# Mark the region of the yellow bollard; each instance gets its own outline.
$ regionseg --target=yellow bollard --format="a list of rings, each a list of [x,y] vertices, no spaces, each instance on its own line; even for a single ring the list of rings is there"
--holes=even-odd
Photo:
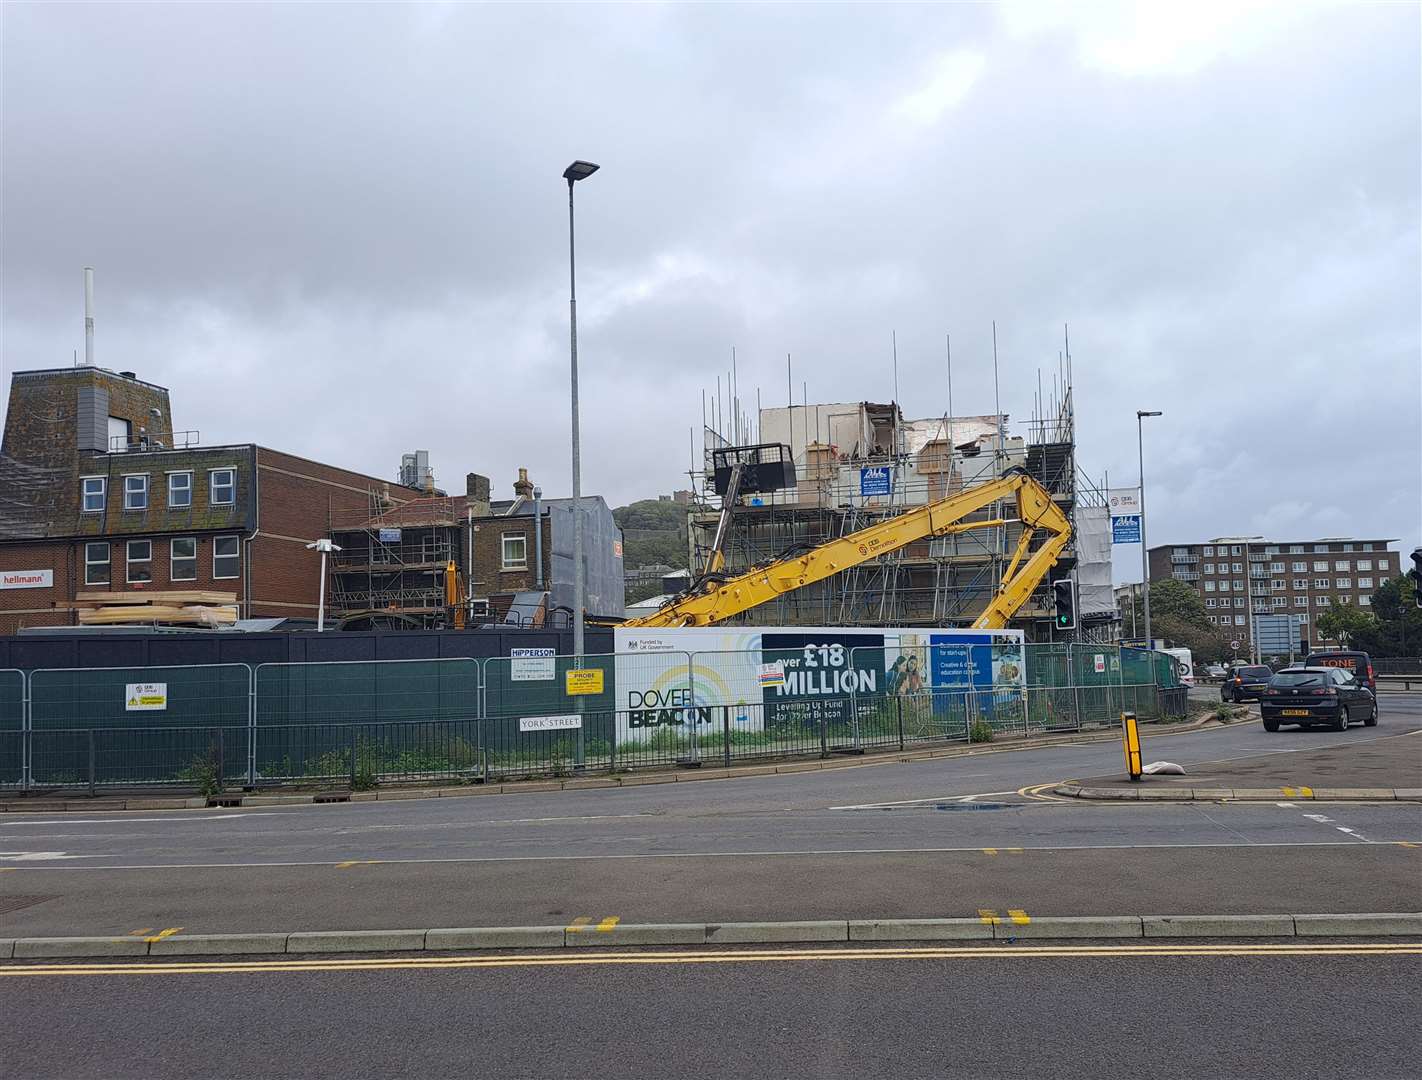
[[[1134,712],[1123,712],[1121,716],[1124,752],[1129,779],[1133,782],[1140,782],[1142,774],[1142,763],[1137,719]]]

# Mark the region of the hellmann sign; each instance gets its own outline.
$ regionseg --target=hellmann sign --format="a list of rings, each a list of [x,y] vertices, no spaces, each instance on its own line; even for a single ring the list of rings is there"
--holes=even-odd
[[[53,586],[53,572],[51,568],[41,570],[26,570],[0,571],[0,589],[15,589],[48,588]]]

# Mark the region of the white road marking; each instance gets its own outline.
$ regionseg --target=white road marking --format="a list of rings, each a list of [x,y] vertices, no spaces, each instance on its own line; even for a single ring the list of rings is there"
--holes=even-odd
[[[101,858],[108,856],[96,855],[72,855],[62,851],[39,851],[29,852],[22,851],[18,852],[0,852],[0,862],[42,861],[76,859]]]
[[[259,812],[253,811],[227,814],[186,817],[128,817],[119,812],[110,817],[95,819],[67,819],[38,820],[22,819],[0,820],[0,827],[92,824],[174,822],[185,824],[229,820],[247,817],[279,816],[271,812]]]
[[[981,853],[983,844],[963,847],[899,848],[723,851],[696,851],[618,854],[487,856],[436,858],[380,858],[380,865],[481,864],[515,862],[553,862],[706,858],[756,858]],[[1246,848],[1254,850],[1271,848],[1356,847],[1356,841],[1311,841],[1302,842],[1070,845],[1023,846],[1024,851],[1052,851],[1207,850]],[[337,860],[316,861],[276,861],[223,863],[131,864],[100,866],[60,866],[42,868],[55,872],[110,872],[118,870],[201,870],[329,867],[337,864]],[[1422,835],[1407,842],[1422,846]],[[1396,846],[1399,841],[1387,841],[1387,845]]]
[[[1319,823],[1332,823],[1333,819],[1321,814],[1303,814],[1304,817]]]

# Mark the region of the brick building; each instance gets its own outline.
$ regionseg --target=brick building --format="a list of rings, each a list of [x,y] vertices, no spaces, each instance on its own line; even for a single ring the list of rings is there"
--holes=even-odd
[[[1241,643],[1241,652],[1250,651],[1251,614],[1290,615],[1299,629],[1298,640],[1310,647],[1331,643],[1316,633],[1315,622],[1330,606],[1344,602],[1365,608],[1371,605],[1373,593],[1383,581],[1400,575],[1400,554],[1387,548],[1396,540],[1363,540],[1332,537],[1303,542],[1278,542],[1228,537],[1201,544],[1154,546],[1147,552],[1150,581],[1172,579],[1188,583],[1200,593],[1210,620]]]
[[[334,523],[331,536],[341,550],[333,556],[332,603],[336,616],[376,626],[405,625],[436,627],[446,624],[445,567],[453,562],[473,601],[473,618],[526,625],[568,625],[573,603],[573,505],[570,499],[544,499],[521,468],[511,500],[490,500],[490,480],[476,473],[467,474],[465,496],[430,495],[373,515],[345,515]],[[621,534],[605,501],[599,495],[582,496],[587,615],[608,618],[622,618],[624,585]]]
[[[201,590],[235,594],[240,616],[315,617],[320,559],[304,545],[327,534],[334,515],[358,511],[368,514],[415,498],[419,493],[379,479],[251,444],[202,446],[197,432],[174,430],[168,390],[127,373],[84,366],[13,373],[0,459],[0,633],[12,634],[22,627],[73,625],[96,593]]]

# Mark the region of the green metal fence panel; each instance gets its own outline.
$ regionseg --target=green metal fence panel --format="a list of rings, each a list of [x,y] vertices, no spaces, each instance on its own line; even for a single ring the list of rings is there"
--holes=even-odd
[[[24,673],[16,669],[0,669],[0,788],[23,787],[27,778],[29,741],[26,736],[27,721],[25,704],[26,686]]]
[[[254,784],[307,779],[351,778],[354,759],[358,786],[385,776],[410,776],[424,771],[458,776],[477,774],[479,764],[480,664],[476,658],[264,664],[255,669],[254,730],[250,780]]]
[[[252,671],[246,664],[213,665],[87,669],[41,669],[29,673],[30,782],[34,787],[81,785],[92,787],[132,784],[191,782],[211,769],[215,754],[226,762],[247,760]]]

